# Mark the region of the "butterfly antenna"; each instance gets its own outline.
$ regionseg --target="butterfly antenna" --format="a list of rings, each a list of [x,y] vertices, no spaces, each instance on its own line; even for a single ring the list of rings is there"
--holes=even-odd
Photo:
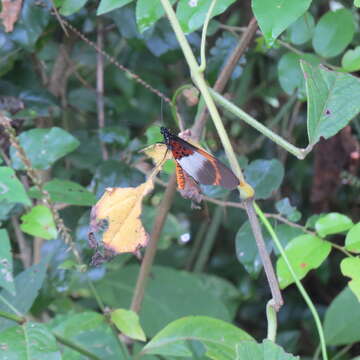
[[[161,110],[160,108],[161,112],[160,118],[161,124],[165,124],[163,122],[163,100],[161,97]]]

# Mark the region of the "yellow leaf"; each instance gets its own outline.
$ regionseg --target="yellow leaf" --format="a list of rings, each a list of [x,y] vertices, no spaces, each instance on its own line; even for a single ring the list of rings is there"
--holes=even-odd
[[[156,144],[142,150],[153,159],[156,165],[146,182],[136,187],[122,188],[108,188],[96,205],[92,208],[89,237],[91,244],[96,237],[93,233],[99,233],[105,222],[107,225],[102,235],[102,242],[105,248],[116,253],[137,253],[140,248],[146,246],[149,238],[141,222],[140,217],[142,209],[142,200],[154,187],[153,179],[160,170],[166,160],[172,156],[167,149],[165,144]],[[96,247],[96,239],[92,247]]]
[[[93,213],[96,219],[96,224],[106,219],[107,223],[107,227],[103,234],[102,242],[106,247],[118,253],[125,253],[130,252],[134,253],[142,247],[146,246],[149,236],[146,232],[141,222],[140,218],[142,207],[142,200],[153,188],[152,176],[144,183],[135,188],[108,188],[104,194],[95,206]]]
[[[141,150],[141,152],[144,152],[147,156],[151,158],[155,164],[155,165],[160,166],[166,161],[166,160],[174,158],[172,156],[172,152],[168,150],[166,145],[161,143],[157,143],[149,146]]]

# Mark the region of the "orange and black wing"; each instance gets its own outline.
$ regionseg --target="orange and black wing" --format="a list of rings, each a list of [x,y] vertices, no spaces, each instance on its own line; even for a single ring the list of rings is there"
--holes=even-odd
[[[162,131],[166,144],[171,151],[178,166],[200,184],[207,185],[219,185],[231,190],[235,188],[239,185],[239,180],[231,170],[217,159],[202,149],[196,147],[182,139],[172,134],[166,129]],[[180,170],[177,170],[177,174],[179,174]]]

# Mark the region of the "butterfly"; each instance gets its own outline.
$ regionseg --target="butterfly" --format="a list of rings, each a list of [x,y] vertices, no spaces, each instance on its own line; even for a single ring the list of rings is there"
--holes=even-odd
[[[185,177],[184,172],[192,177],[197,183],[205,185],[219,185],[231,190],[236,188],[240,184],[239,180],[233,172],[216,158],[205,151],[195,146],[173,134],[166,127],[161,127],[160,131],[164,138],[165,146],[171,151],[176,163],[176,171],[178,187],[181,191],[185,186]]]

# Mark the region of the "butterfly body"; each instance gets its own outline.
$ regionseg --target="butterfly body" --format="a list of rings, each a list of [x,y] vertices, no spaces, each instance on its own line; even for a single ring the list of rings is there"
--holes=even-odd
[[[228,189],[235,189],[239,184],[239,180],[232,171],[217,159],[210,154],[173,134],[167,129],[167,128],[162,127],[160,131],[164,137],[164,141],[168,149],[171,151],[176,162],[177,177],[179,189],[183,189],[184,183],[185,183],[184,172],[192,177],[197,183],[205,185],[217,185],[222,186]]]

